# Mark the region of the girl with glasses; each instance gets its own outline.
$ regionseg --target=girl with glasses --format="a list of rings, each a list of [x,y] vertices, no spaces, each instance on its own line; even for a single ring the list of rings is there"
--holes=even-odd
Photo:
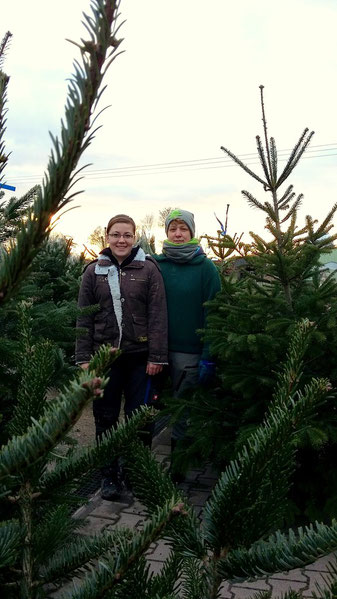
[[[124,408],[126,419],[136,409],[145,402],[149,392],[151,377],[159,373],[168,360],[167,351],[167,316],[165,290],[160,270],[155,261],[142,250],[135,242],[135,224],[133,219],[127,215],[119,214],[110,219],[107,228],[108,247],[99,254],[98,259],[92,262],[85,268],[79,294],[79,307],[83,308],[92,305],[100,305],[99,311],[92,314],[80,315],[76,325],[87,332],[78,338],[76,345],[76,363],[87,369],[91,357],[101,344],[109,343],[114,347],[122,349],[122,353],[112,365],[109,380],[102,397],[94,401],[93,408],[97,438],[117,424],[120,412],[122,395],[124,392],[125,404]],[[104,499],[111,500],[118,499],[122,491],[121,478],[117,460],[102,469],[102,481],[101,494]],[[151,446],[151,433],[144,431],[142,441]]]

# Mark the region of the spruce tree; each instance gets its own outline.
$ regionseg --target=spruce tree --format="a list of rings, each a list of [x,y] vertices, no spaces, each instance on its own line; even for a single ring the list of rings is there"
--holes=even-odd
[[[76,369],[74,362],[74,346],[76,334],[76,318],[78,314],[77,301],[80,280],[85,258],[72,254],[72,241],[59,235],[58,237],[50,238],[43,244],[38,254],[33,260],[29,274],[22,283],[18,292],[3,305],[0,311],[0,392],[2,403],[1,408],[3,419],[0,429],[0,439],[3,443],[6,438],[6,423],[15,405],[20,381],[20,342],[22,327],[21,318],[22,304],[29,305],[30,335],[32,345],[46,339],[53,343],[55,366],[53,378],[50,382],[50,387],[55,389],[59,388],[68,381]]]
[[[18,345],[19,382],[16,405],[8,425],[9,439],[0,449],[0,580],[2,596],[34,599],[51,596],[55,587],[65,579],[78,577],[79,581],[65,596],[75,599],[128,599],[132,596],[153,599],[201,598],[216,599],[222,580],[249,577],[305,564],[325,553],[337,548],[337,524],[311,526],[306,529],[282,534],[274,531],[275,523],[280,522],[285,509],[290,476],[295,464],[294,433],[303,429],[318,405],[328,400],[330,385],[325,378],[312,379],[301,391],[299,383],[312,327],[308,321],[301,322],[294,328],[287,360],[278,377],[275,393],[264,420],[221,476],[205,509],[205,522],[202,526],[191,508],[151,454],[137,439],[137,430],[150,417],[149,410],[141,410],[124,425],[106,435],[97,446],[80,449],[64,459],[58,455],[57,447],[79,416],[84,405],[101,394],[106,380],[104,374],[114,354],[105,346],[91,359],[89,371],[79,371],[56,399],[46,402],[45,389],[53,378],[55,367],[55,347],[52,340],[33,338],[32,304],[24,300],[20,303],[21,333]],[[60,143],[56,141],[46,180],[26,218],[20,222],[17,238],[10,241],[1,255],[0,278],[1,299],[4,306],[19,294],[33,260],[48,236],[50,216],[63,204],[79,157],[91,138],[90,127],[91,111],[96,101],[110,46],[113,58],[118,45],[114,32],[118,4],[101,0],[92,0],[93,16],[84,18],[92,40],[81,43],[83,66],[77,65],[75,77],[70,84],[66,113]],[[80,523],[71,517],[71,506],[78,501],[69,493],[85,475],[117,453],[122,454],[136,495],[146,507],[148,518],[142,531],[119,530],[92,537],[78,535]],[[165,537],[172,550],[160,574],[150,576],[144,554],[153,541]]]
[[[97,559],[114,541],[114,534],[81,542],[80,538],[71,543],[74,533],[81,525],[71,517],[72,508],[79,501],[68,493],[77,487],[83,477],[104,463],[135,436],[138,427],[142,426],[149,416],[140,412],[124,426],[106,436],[100,444],[62,459],[58,455],[57,447],[78,418],[84,406],[102,392],[106,381],[104,373],[113,357],[109,347],[102,348],[91,361],[89,371],[77,373],[59,395],[52,400],[46,402],[46,389],[55,379],[57,367],[56,357],[58,348],[48,334],[39,338],[33,330],[32,302],[20,301],[20,295],[27,296],[27,289],[38,289],[38,269],[32,266],[39,251],[46,255],[52,246],[45,243],[50,234],[50,218],[73,198],[69,192],[77,177],[76,169],[79,158],[92,139],[92,113],[101,94],[100,88],[104,73],[115,57],[120,43],[116,37],[117,30],[118,2],[92,0],[92,16],[85,15],[85,24],[91,39],[78,45],[82,55],[82,64],[75,63],[75,74],[69,85],[65,119],[62,123],[60,140],[53,137],[54,146],[43,185],[36,188],[27,197],[1,205],[1,240],[0,283],[1,317],[4,322],[15,300],[20,317],[20,333],[15,350],[14,362],[6,365],[3,355],[4,375],[11,376],[15,370],[18,380],[17,391],[11,416],[6,425],[8,440],[0,452],[1,519],[0,534],[0,575],[2,594],[11,597],[41,597],[49,593],[46,583],[55,583]],[[1,122],[0,141],[1,158],[0,167],[2,173],[8,159],[4,145],[6,90],[9,77],[0,71]],[[47,289],[39,289],[56,302],[62,301],[58,290],[47,284]],[[65,268],[62,294],[72,293]],[[170,517],[170,509],[158,514],[156,524]],[[9,37],[7,33],[1,48],[2,58]],[[119,542],[129,538],[129,534],[119,533]]]
[[[221,469],[245,441],[247,437],[260,423],[270,402],[278,371],[296,323],[302,318],[307,318],[316,324],[310,334],[310,341],[303,369],[303,383],[316,376],[327,376],[335,389],[337,380],[337,282],[333,275],[322,277],[320,256],[331,251],[337,235],[331,232],[337,205],[333,206],[320,225],[308,214],[302,227],[297,225],[298,211],[304,199],[287,181],[311,141],[313,133],[305,129],[291,152],[284,168],[279,172],[276,142],[272,136],[269,140],[262,85],[260,89],[263,129],[263,139],[257,135],[257,150],[263,174],[254,172],[227,148],[221,147],[224,152],[249,175],[261,184],[267,199],[259,200],[246,190],[241,191],[249,206],[260,211],[265,218],[266,239],[251,231],[251,243],[244,243],[241,236],[230,236],[219,230],[217,238],[207,237],[215,253],[221,262],[222,290],[207,307],[208,317],[205,337],[216,360],[218,377],[211,390],[198,389],[185,401],[190,411],[190,424],[189,437],[177,459],[190,460],[209,459]],[[335,475],[335,446],[337,439],[336,399],[332,405],[321,407],[307,428],[296,438],[300,449],[293,494],[295,512],[305,520],[334,516],[337,502],[337,483]]]

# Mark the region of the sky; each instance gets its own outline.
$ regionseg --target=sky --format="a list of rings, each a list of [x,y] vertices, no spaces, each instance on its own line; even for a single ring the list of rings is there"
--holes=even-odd
[[[168,206],[184,208],[195,213],[197,234],[215,235],[218,225],[213,212],[223,221],[229,203],[228,230],[230,234],[243,232],[245,241],[249,241],[249,230],[264,234],[264,215],[248,206],[241,193],[245,189],[263,202],[269,199],[261,186],[227,158],[219,147],[224,145],[262,174],[256,152],[255,135],[263,135],[259,85],[263,84],[269,135],[275,138],[280,157],[286,158],[306,126],[315,132],[310,148],[287,182],[294,184],[295,192],[305,194],[298,222],[301,226],[307,213],[321,221],[337,200],[336,185],[337,138],[336,131],[337,81],[336,75],[337,49],[337,2],[332,0],[242,0],[233,3],[227,0],[143,0],[120,0],[122,54],[112,63],[105,80],[107,87],[99,104],[100,109],[109,106],[98,119],[101,126],[80,164],[90,164],[76,189],[84,191],[71,205],[79,207],[61,216],[57,230],[73,237],[80,248],[96,226],[104,226],[113,214],[124,212],[139,222],[149,213],[157,217],[160,210]],[[77,40],[88,37],[82,23],[82,12],[90,13],[90,0],[60,0],[56,3],[45,0],[5,2],[1,9],[2,37],[8,29],[13,35],[4,66],[9,77],[6,150],[12,153],[4,176],[7,183],[16,186],[16,195],[20,196],[43,178],[51,148],[49,132],[58,135],[66,101],[67,81],[73,72],[73,60],[80,57],[77,48],[65,39]],[[155,230],[158,241],[164,233]]]

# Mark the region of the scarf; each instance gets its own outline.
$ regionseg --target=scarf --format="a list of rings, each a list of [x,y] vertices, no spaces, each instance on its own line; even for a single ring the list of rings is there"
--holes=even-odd
[[[184,263],[189,262],[197,255],[204,252],[200,246],[198,239],[192,238],[189,242],[182,244],[178,244],[165,240],[163,244],[163,254],[170,260],[177,263]]]
[[[131,253],[120,266],[109,248],[104,249],[100,254],[95,267],[95,275],[105,275],[109,285],[114,311],[116,317],[119,333],[118,348],[120,347],[122,336],[122,323],[123,315],[121,299],[120,284],[120,268],[129,264],[134,260],[141,261],[145,261],[146,256],[143,250],[138,246],[132,249]],[[103,260],[99,257],[103,255]]]

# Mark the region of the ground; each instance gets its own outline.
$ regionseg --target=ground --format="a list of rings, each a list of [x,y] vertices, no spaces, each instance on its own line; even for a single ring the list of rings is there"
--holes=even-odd
[[[74,426],[71,432],[70,436],[82,446],[91,445],[95,440],[95,433],[94,420],[92,412],[92,405],[90,402],[84,409],[80,418]]]

